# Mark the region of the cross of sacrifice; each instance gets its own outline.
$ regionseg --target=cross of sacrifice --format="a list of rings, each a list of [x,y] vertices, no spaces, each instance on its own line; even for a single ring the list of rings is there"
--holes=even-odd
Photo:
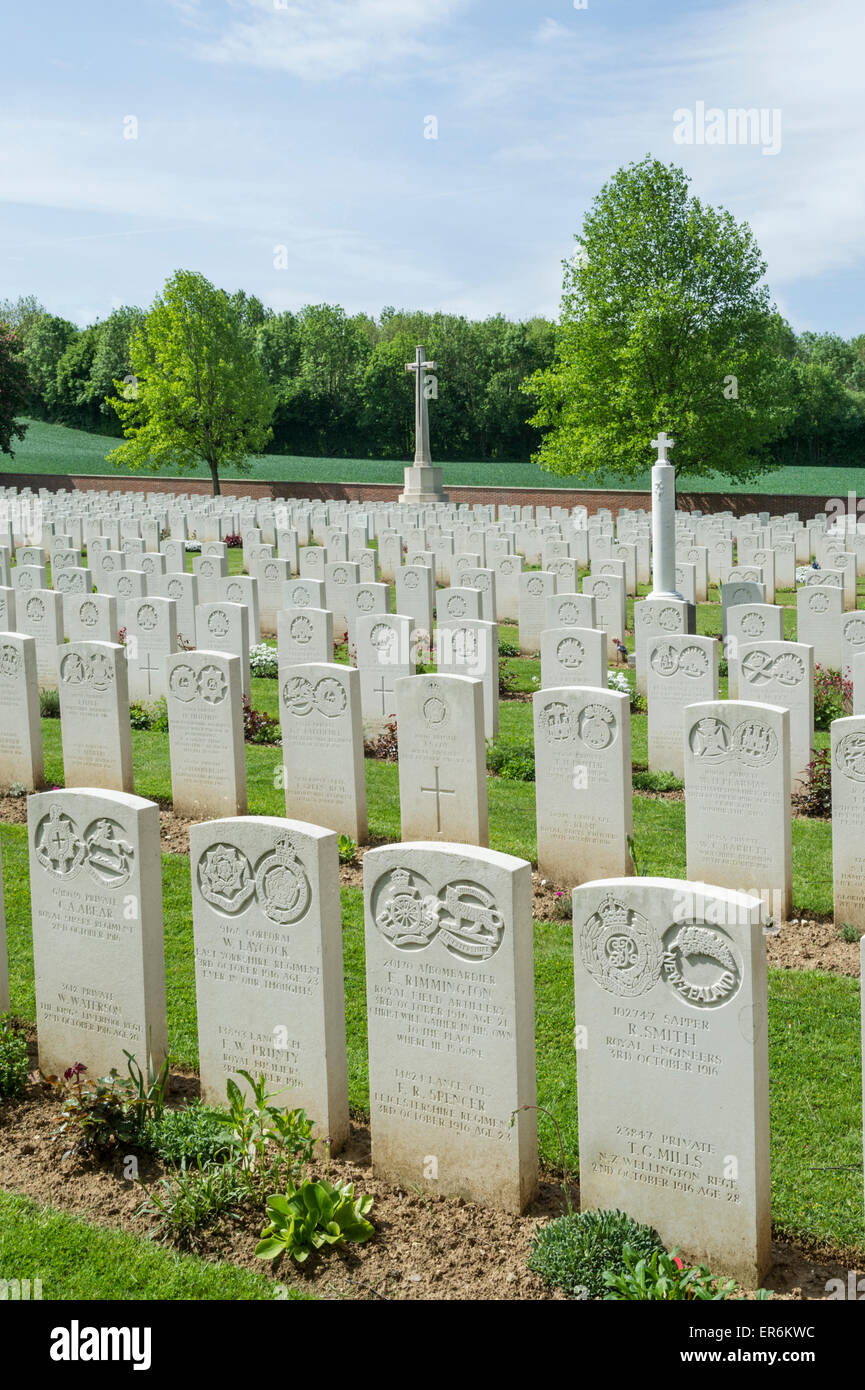
[[[429,427],[426,388],[426,373],[435,371],[437,366],[435,362],[425,361],[425,351],[423,346],[417,346],[416,351],[416,360],[405,364],[405,371],[415,373],[415,464],[431,466],[431,457],[429,441]]]
[[[439,767],[436,765],[434,769],[435,775],[435,787],[420,787],[421,792],[434,794],[436,798],[436,818],[437,822],[436,827],[437,831],[441,832],[441,804],[440,799],[441,795],[456,795],[455,789],[447,789],[440,787],[439,778]]]
[[[662,430],[657,437],[651,441],[651,446],[657,449],[658,453],[658,461],[665,462],[669,462],[667,455],[667,449],[675,446],[675,440],[670,437]]]

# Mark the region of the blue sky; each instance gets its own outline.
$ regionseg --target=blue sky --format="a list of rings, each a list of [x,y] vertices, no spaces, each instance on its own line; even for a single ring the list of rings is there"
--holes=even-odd
[[[385,304],[517,317],[557,313],[563,259],[593,195],[618,166],[649,153],[685,166],[696,194],[750,222],[766,257],[772,295],[795,328],[865,332],[865,110],[862,99],[865,5],[857,0],[749,0],[731,4],[646,0],[536,0],[141,0],[135,5],[88,0],[81,7],[50,2],[5,8],[4,92],[0,120],[0,298],[34,292],[49,308],[83,324],[124,303],[149,304],[175,267],[192,267],[228,289],[244,288],[278,310],[324,300],[375,313]],[[780,113],[780,149],[767,155],[759,143],[683,144],[675,140],[675,111],[694,111],[752,107]],[[437,139],[424,138],[430,116],[437,120]]]

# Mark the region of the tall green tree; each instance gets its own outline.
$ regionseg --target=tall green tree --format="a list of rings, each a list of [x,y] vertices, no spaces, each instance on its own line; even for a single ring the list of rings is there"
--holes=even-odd
[[[202,461],[210,468],[214,496],[220,493],[220,472],[227,468],[249,472],[248,455],[262,451],[269,438],[274,399],[265,374],[252,348],[250,332],[226,293],[214,287],[203,275],[180,269],[169,280],[129,343],[134,384],[115,381],[118,394],[111,402],[122,423],[126,442],[107,456],[113,464],[131,471],[156,471],[169,466],[181,474],[197,468]]]
[[[680,474],[716,472],[729,478],[750,479],[773,464],[765,448],[790,419],[790,372],[779,350],[778,322],[763,279],[766,267],[750,229],[724,210],[710,207],[689,194],[689,180],[680,168],[649,158],[618,171],[596,197],[576,238],[577,252],[564,266],[564,286],[554,365],[531,376],[526,386],[539,404],[532,423],[547,431],[535,460],[549,471],[592,479],[612,472],[625,480],[643,472],[651,460],[650,439],[662,427],[676,438],[674,461]]]
[[[73,323],[55,315],[44,314],[24,322],[21,329],[24,346],[24,358],[35,406],[43,414],[50,416],[61,407],[61,390],[58,384],[57,371],[60,360],[71,343],[77,338],[79,331]]]
[[[17,333],[0,319],[0,452],[14,457],[13,443],[17,439],[23,439],[27,428],[25,421],[17,417],[25,415],[30,403],[27,368],[23,356],[22,346]]]

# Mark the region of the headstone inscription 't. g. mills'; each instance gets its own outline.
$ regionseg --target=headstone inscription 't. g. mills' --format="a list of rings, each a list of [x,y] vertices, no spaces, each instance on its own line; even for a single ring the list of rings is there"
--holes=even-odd
[[[600,879],[573,890],[581,1209],[619,1209],[655,1227],[668,1246],[679,1245],[687,1256],[752,1286],[760,1282],[770,1263],[767,977],[761,903],[754,897],[707,885],[670,879]]]
[[[537,1188],[537,1149],[532,942],[531,871],[527,862],[491,851],[450,844],[406,843],[370,850],[364,858],[364,879],[372,1152],[375,1173],[388,1181],[519,1212],[534,1198]]]

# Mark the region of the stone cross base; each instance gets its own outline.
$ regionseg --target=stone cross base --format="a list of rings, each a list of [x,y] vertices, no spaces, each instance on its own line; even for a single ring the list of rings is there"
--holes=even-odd
[[[404,470],[404,491],[399,496],[399,503],[427,503],[444,502],[448,500],[442,489],[442,469],[436,466],[424,465],[415,465]]]

